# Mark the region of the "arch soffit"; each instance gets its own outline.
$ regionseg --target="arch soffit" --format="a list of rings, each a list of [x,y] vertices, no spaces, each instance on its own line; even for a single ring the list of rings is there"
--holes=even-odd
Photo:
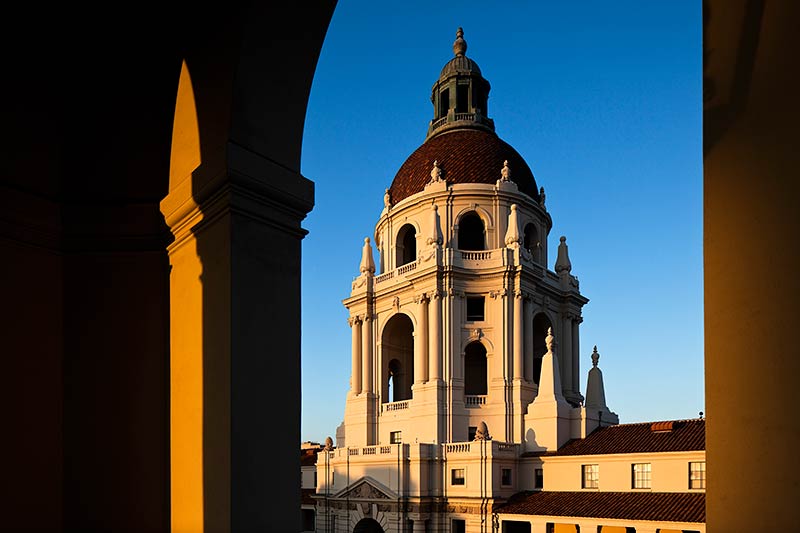
[[[414,219],[409,219],[411,220],[406,220],[399,224],[399,227],[395,233],[393,243],[397,244],[399,237],[400,239],[401,232],[405,231],[406,226],[410,226],[414,229],[415,233],[415,238],[419,237],[421,233],[420,225],[418,221]]]
[[[484,225],[484,230],[487,231],[495,226],[492,216],[486,209],[479,205],[477,206],[471,205],[466,206],[457,212],[454,217],[454,225],[458,226],[462,218],[469,213],[476,213],[481,219]]]
[[[541,306],[533,310],[532,317],[533,322],[539,314],[543,315],[547,318],[550,323],[551,327],[555,328],[557,321],[554,317],[552,311],[545,307]]]
[[[416,331],[417,327],[417,321],[416,317],[413,312],[404,310],[400,310],[402,311],[395,312],[387,316],[381,320],[380,315],[379,315],[379,322],[378,326],[379,332],[379,340],[382,340],[387,326],[391,320],[400,315],[404,315],[410,319],[412,326],[412,333]]]
[[[473,335],[463,341],[461,351],[462,357],[465,353],[466,347],[475,342],[482,344],[486,351],[487,357],[494,352],[494,346],[492,342],[485,336],[477,337]]]

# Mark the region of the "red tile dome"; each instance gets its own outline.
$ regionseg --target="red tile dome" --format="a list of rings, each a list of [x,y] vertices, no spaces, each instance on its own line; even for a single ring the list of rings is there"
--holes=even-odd
[[[539,198],[537,186],[532,172],[526,162],[514,148],[499,138],[494,132],[483,129],[468,129],[464,128],[442,132],[430,138],[411,154],[401,166],[392,183],[389,192],[393,204],[421,191],[430,180],[434,161],[438,161],[444,179],[450,184],[476,183],[495,184],[501,176],[501,171],[506,160],[511,171],[510,180],[516,183],[520,191],[538,202]]]

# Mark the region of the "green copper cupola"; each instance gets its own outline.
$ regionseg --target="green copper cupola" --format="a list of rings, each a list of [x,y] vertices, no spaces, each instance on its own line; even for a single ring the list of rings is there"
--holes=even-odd
[[[466,56],[467,44],[463,37],[463,28],[458,28],[453,48],[454,56],[442,69],[439,78],[432,88],[431,100],[434,107],[434,118],[430,122],[426,139],[445,131],[455,128],[474,128],[494,131],[494,123],[488,116],[488,97],[491,85],[484,79],[476,62]]]

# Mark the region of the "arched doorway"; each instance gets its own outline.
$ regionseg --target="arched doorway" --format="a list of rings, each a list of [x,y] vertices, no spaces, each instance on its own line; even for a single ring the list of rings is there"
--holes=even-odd
[[[384,533],[384,529],[381,527],[380,523],[375,520],[371,518],[362,518],[356,525],[353,530],[353,533]]]

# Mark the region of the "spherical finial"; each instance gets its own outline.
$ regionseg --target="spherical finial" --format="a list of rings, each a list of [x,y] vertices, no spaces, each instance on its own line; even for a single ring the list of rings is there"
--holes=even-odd
[[[591,356],[593,367],[597,367],[597,366],[599,359],[599,354],[597,350],[597,346],[595,345]]]
[[[512,204],[511,206],[511,210],[514,211],[518,210],[517,209],[517,205],[516,204]]]
[[[365,237],[364,242],[365,245],[367,245],[371,242],[370,241],[369,237]]]
[[[560,242],[563,243],[565,243],[566,239],[565,235],[560,237]]]
[[[463,37],[463,30],[460,26],[457,31],[457,37],[453,45],[453,51],[456,56],[464,56],[466,52],[467,48],[467,44]]]

